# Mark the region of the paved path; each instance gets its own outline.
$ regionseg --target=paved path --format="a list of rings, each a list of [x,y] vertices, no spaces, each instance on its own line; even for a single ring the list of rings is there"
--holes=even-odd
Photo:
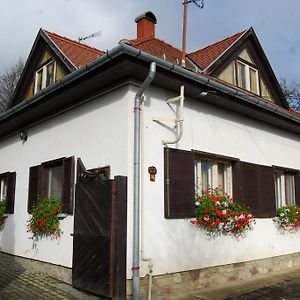
[[[64,299],[77,300],[95,300],[100,298],[87,294],[75,289],[69,285],[41,273],[34,271],[24,269],[20,264],[11,259],[6,256],[1,256],[0,265],[0,299],[3,300],[7,299],[26,300],[43,300],[41,299],[50,300]]]

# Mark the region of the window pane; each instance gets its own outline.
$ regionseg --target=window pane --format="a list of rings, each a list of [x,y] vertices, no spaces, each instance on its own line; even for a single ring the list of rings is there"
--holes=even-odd
[[[238,86],[242,88],[246,89],[246,66],[243,64],[239,62],[237,64],[238,82]]]
[[[202,182],[201,181],[202,189],[203,190],[207,190],[209,187],[209,176],[210,170],[209,172],[210,165],[209,161],[205,160],[202,160],[201,163],[201,176]]]
[[[53,81],[53,77],[54,63],[53,62],[49,63],[46,67],[46,85],[45,87],[49,86]]]
[[[295,195],[294,190],[295,192],[294,183],[294,176],[291,174],[286,174],[285,179],[286,197],[286,202],[287,206],[291,206],[295,205]]]
[[[275,193],[276,207],[278,208],[282,206],[283,205],[282,192],[282,177],[283,173],[281,172],[275,172],[274,178],[275,180]]]
[[[37,73],[37,79],[36,88],[36,92],[39,92],[42,88],[42,76],[43,72],[42,70],[38,72]]]
[[[224,174],[224,172],[225,168],[223,163],[219,163],[217,164],[218,178],[218,185],[219,185],[224,189],[225,189]]]
[[[250,74],[250,91],[256,94],[258,94],[257,77],[257,71],[251,68],[249,68]]]
[[[7,181],[6,179],[2,179],[0,182],[0,199],[1,201],[5,201],[6,200],[7,190]]]
[[[63,166],[56,166],[58,167],[53,167],[49,169],[48,174],[48,195],[49,197],[53,197],[58,199],[62,199],[63,187]]]

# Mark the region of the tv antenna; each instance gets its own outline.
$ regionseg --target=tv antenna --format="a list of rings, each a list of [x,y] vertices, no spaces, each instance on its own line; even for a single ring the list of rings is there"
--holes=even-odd
[[[80,43],[85,40],[87,39],[96,37],[101,36],[101,32],[100,30],[96,32],[87,36],[83,37],[79,37],[78,40]]]
[[[187,22],[187,7],[189,3],[193,3],[199,8],[204,8],[204,0],[184,0],[183,4],[184,6],[184,12],[183,23],[183,27],[182,46],[182,53],[181,66],[185,66],[186,45],[186,40]]]

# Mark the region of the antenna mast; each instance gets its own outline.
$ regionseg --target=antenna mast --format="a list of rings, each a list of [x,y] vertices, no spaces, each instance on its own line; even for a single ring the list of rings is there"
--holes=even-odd
[[[92,34],[85,37],[79,37],[78,40],[80,43],[85,40],[91,38],[98,37],[96,36],[101,36],[101,32],[100,30]]]
[[[181,66],[185,67],[186,44],[186,40],[187,24],[187,7],[189,3],[193,3],[199,8],[203,8],[204,6],[204,0],[184,0],[184,4],[183,2],[184,8],[183,27],[182,46],[182,53]]]

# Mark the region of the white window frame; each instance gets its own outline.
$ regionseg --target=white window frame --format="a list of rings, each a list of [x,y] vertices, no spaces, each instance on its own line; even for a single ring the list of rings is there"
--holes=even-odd
[[[258,70],[243,62],[239,60],[237,60],[237,65],[239,64],[243,65],[245,68],[245,85],[246,83],[245,89],[249,91],[258,95],[260,95],[259,82]],[[251,83],[250,74],[250,70],[252,70],[255,72],[256,76],[256,87],[257,93],[256,93],[253,91],[251,91]],[[239,67],[237,66],[237,83],[238,87],[244,88],[240,85],[242,84],[239,82],[240,77],[239,74]]]
[[[295,205],[295,181],[294,174],[292,173],[281,171],[276,170],[274,173],[275,187],[275,194],[276,208],[282,207],[284,206],[288,206],[287,192],[286,177],[286,176],[290,175],[293,179],[292,184],[292,188],[291,195],[292,193],[292,198],[290,202],[290,205]]]
[[[225,192],[231,195],[232,195],[232,165],[231,163],[227,161],[217,160],[208,159],[204,157],[197,157],[195,161],[195,191],[199,193],[203,191],[202,182],[201,165],[201,161],[206,161],[210,162],[210,166],[208,170],[208,183],[209,187],[215,188],[219,186],[218,179],[218,163],[222,163],[224,166],[224,174],[223,172],[224,180],[224,186],[222,187]]]
[[[53,64],[53,74],[52,83],[56,82],[55,81],[56,67],[56,62],[55,60],[51,60],[36,71],[35,79],[34,94],[35,94],[40,91],[47,87],[46,82],[47,84],[47,67],[51,64]],[[42,73],[42,83],[41,88],[42,89],[38,90],[38,74],[41,73]]]

